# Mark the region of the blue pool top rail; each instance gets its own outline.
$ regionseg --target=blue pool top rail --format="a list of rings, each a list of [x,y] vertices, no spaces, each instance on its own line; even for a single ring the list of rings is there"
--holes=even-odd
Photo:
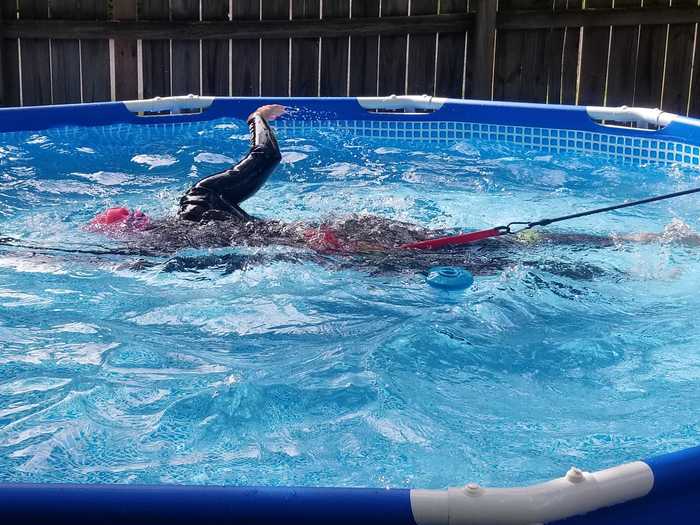
[[[293,134],[311,127],[331,127],[369,138],[415,141],[436,141],[485,140],[518,145],[550,153],[582,153],[598,155],[621,161],[661,163],[700,168],[700,120],[679,116],[654,109],[621,107],[617,108],[532,104],[449,99],[426,96],[404,96],[341,98],[276,98],[208,97],[190,95],[135,101],[0,109],[0,132],[33,131],[62,126],[90,126],[124,124],[152,125],[181,123],[222,118],[244,118],[262,103],[280,103],[294,108],[292,113],[275,122],[281,133]]]
[[[251,525],[281,523],[292,524],[441,525],[494,524],[507,525],[541,523],[584,524],[619,524],[696,523],[700,505],[696,494],[700,488],[700,447],[590,473],[573,468],[560,478],[524,488],[485,488],[473,483],[460,487],[443,490],[181,486],[18,484],[0,485],[0,521],[4,523],[71,525],[83,522],[97,522],[107,524],[128,524],[139,523],[177,525],[236,523]]]

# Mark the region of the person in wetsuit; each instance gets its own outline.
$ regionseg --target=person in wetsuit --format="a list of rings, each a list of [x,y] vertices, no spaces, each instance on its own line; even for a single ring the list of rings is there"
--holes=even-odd
[[[430,231],[411,224],[375,216],[352,216],[319,223],[282,222],[274,219],[259,219],[251,216],[240,207],[241,203],[254,195],[266,182],[282,159],[274,132],[268,123],[286,112],[282,105],[266,105],[257,109],[247,119],[251,137],[251,147],[246,156],[233,167],[200,180],[187,190],[180,199],[177,217],[152,220],[139,210],[132,211],[125,208],[113,208],[95,217],[88,226],[89,229],[121,237],[150,251],[169,252],[188,247],[202,248],[240,244],[252,246],[275,244],[310,248],[319,252],[335,251],[348,253],[362,251],[381,251],[427,238]]]
[[[268,124],[286,112],[281,105],[267,105],[257,109],[247,120],[251,136],[251,148],[245,157],[233,167],[200,180],[185,192],[179,202],[179,210],[176,217],[152,220],[140,211],[130,211],[125,208],[113,208],[95,217],[88,228],[121,236],[131,245],[146,253],[171,254],[182,248],[208,248],[237,245],[257,246],[282,245],[309,248],[318,254],[341,253],[355,266],[399,267],[403,268],[442,264],[465,264],[472,268],[479,267],[486,273],[507,265],[524,245],[563,244],[580,244],[589,248],[613,246],[621,241],[636,242],[651,242],[664,239],[663,235],[647,234],[614,237],[572,233],[540,233],[530,232],[523,236],[485,240],[470,246],[430,253],[400,249],[401,245],[451,233],[451,231],[433,231],[411,224],[376,216],[354,215],[319,223],[284,222],[273,219],[257,219],[245,212],[239,205],[255,194],[267,181],[282,159],[275,134]],[[700,242],[700,237],[685,231],[684,240]]]

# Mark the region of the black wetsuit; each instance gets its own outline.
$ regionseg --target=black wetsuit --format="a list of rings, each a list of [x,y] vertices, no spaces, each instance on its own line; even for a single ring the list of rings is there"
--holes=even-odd
[[[217,220],[228,220],[249,221],[254,219],[239,207],[240,203],[254,195],[265,183],[281,160],[281,154],[274,134],[265,119],[257,113],[247,119],[251,135],[251,148],[245,158],[231,168],[200,180],[184,194],[180,200],[180,209],[178,215],[181,219],[197,222]]]

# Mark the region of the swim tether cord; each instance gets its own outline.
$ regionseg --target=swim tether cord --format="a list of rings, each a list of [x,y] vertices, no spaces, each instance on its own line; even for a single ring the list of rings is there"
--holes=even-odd
[[[458,246],[508,234],[513,234],[539,226],[546,226],[550,224],[563,221],[639,205],[673,198],[700,192],[700,187],[687,190],[666,194],[620,204],[581,212],[553,218],[529,222],[511,222],[504,226],[499,226],[489,229],[442,237],[401,245],[401,248],[407,249],[430,250],[451,246]]]

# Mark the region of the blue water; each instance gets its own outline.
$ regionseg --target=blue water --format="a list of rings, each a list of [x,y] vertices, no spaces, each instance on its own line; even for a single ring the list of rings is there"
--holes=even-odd
[[[421,272],[377,273],[306,262],[269,261],[242,271],[213,267],[184,272],[165,272],[168,257],[155,258],[153,267],[134,270],[131,256],[75,254],[5,246],[0,248],[0,480],[18,482],[85,482],[377,486],[436,488],[476,481],[494,486],[527,483],[561,475],[572,465],[591,470],[697,444],[700,439],[700,278],[700,249],[685,246],[672,231],[663,242],[594,249],[567,246],[525,247],[501,269],[478,277],[470,290],[449,293],[428,287]],[[514,220],[535,219],[698,185],[699,172],[671,167],[632,167],[587,156],[562,156],[479,142],[438,145],[357,139],[329,128],[280,138],[285,160],[267,186],[244,206],[251,214],[302,221],[354,213],[378,214],[431,227],[487,227]],[[242,122],[225,120],[178,126],[75,128],[0,135],[0,234],[35,246],[89,249],[116,242],[80,229],[96,212],[115,205],[137,206],[155,217],[175,213],[179,194],[199,177],[222,169],[247,149],[247,130]],[[577,220],[559,229],[603,234],[700,228],[700,199],[694,196]],[[550,270],[541,262],[597,269],[586,278]],[[275,254],[290,248],[269,247],[261,251]]]

